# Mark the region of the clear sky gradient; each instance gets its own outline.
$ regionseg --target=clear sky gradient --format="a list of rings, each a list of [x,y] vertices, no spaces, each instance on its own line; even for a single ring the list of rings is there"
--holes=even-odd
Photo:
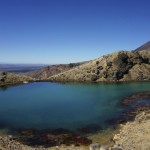
[[[45,64],[66,63],[90,60],[115,51],[122,50],[131,50],[150,40],[150,0],[0,0],[0,62],[11,63],[41,63]]]

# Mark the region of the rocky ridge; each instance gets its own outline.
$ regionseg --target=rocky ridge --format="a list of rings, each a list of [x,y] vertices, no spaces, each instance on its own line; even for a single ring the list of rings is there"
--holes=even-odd
[[[141,51],[121,51],[117,52],[104,56],[101,57],[89,62],[74,68],[68,71],[52,76],[48,78],[51,81],[60,81],[65,82],[69,81],[82,82],[99,82],[103,81],[105,82],[126,81],[141,81],[145,80],[146,81],[150,80],[150,50],[145,50]]]

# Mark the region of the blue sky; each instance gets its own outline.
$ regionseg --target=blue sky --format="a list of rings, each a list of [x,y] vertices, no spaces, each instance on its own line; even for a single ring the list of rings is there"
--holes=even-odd
[[[120,50],[131,50],[150,40],[150,8],[149,10],[150,0],[0,0],[0,62],[11,63],[44,63],[48,64],[76,62],[93,59],[112,52]]]

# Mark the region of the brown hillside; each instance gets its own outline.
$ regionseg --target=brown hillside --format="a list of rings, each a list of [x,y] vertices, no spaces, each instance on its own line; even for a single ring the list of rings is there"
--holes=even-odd
[[[137,81],[150,80],[150,50],[144,50],[146,51],[141,51],[137,52],[133,51],[122,51],[107,55],[94,60],[65,72],[53,76],[48,79],[51,81],[64,81],[62,82],[69,81],[87,81],[91,82],[91,81],[95,82],[106,81]]]
[[[24,73],[24,75],[40,80],[45,80],[49,77],[63,72],[66,71],[67,71],[73,68],[85,63],[86,62],[83,62],[79,63],[75,63],[65,64],[53,65],[45,67],[42,68],[34,71],[29,71],[31,72]]]

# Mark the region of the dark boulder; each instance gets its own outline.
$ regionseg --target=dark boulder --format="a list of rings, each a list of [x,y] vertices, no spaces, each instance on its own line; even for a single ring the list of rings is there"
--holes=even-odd
[[[108,76],[107,72],[103,72],[103,75],[101,75],[105,78],[109,77]]]
[[[100,64],[99,63],[99,61],[96,61],[96,65]]]
[[[129,58],[127,54],[122,53],[119,57],[123,62],[127,62],[128,58]]]
[[[2,75],[5,76],[7,75],[7,72],[2,72]]]
[[[133,62],[128,62],[127,65],[127,69],[129,69],[133,67]]]
[[[92,75],[91,80],[91,81],[95,81],[100,77],[96,75]]]
[[[111,61],[107,61],[106,63],[108,67],[111,67],[112,66],[112,62]]]
[[[92,73],[99,74],[100,73],[99,69],[96,68],[92,70]]]
[[[103,67],[102,66],[98,66],[97,69],[99,70],[103,70]]]
[[[2,72],[0,75],[0,80],[1,82],[5,82],[5,81],[7,74],[6,72]]]
[[[114,80],[119,80],[119,79],[123,78],[123,73],[119,71],[115,71],[113,76]]]
[[[142,58],[142,63],[149,64],[150,64],[150,62],[149,58]]]

